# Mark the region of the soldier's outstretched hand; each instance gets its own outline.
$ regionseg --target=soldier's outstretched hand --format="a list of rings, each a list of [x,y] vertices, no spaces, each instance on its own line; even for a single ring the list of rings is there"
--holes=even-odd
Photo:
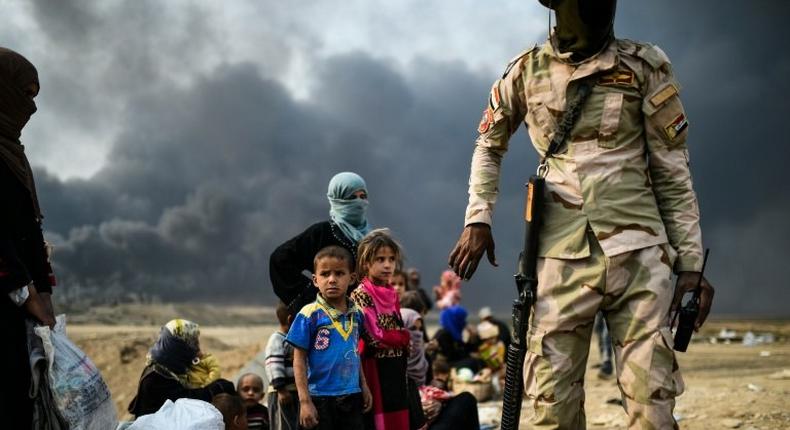
[[[700,276],[700,272],[679,272],[671,309],[678,309],[685,293],[692,291],[697,285]],[[695,323],[695,331],[701,327],[709,314],[714,294],[714,288],[703,276],[700,285],[700,297],[699,314]]]
[[[465,227],[459,239],[450,255],[448,264],[455,272],[459,276],[465,280],[469,280],[475,272],[483,253],[485,252],[490,263],[494,266],[498,266],[495,256],[495,245],[489,224],[475,223]]]

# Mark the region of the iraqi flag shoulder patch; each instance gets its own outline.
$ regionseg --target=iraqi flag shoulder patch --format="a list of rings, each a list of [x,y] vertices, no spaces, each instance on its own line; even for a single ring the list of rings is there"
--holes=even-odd
[[[681,113],[674,118],[669,124],[665,126],[665,130],[667,135],[670,140],[673,140],[685,130],[688,126],[688,122],[686,118],[684,113]]]

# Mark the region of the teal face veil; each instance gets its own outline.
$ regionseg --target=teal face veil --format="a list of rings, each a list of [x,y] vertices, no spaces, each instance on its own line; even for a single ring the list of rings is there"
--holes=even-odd
[[[367,194],[367,188],[364,179],[356,173],[350,172],[342,172],[335,175],[329,182],[327,197],[330,204],[330,218],[341,230],[346,237],[356,243],[370,231],[366,215],[368,204],[367,199],[357,198],[354,193],[361,190]]]

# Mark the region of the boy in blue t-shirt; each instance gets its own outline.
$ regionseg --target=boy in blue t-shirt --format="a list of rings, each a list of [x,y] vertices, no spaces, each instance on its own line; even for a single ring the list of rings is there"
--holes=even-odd
[[[300,404],[299,423],[304,428],[361,430],[363,426],[362,414],[372,408],[372,399],[362,372],[357,346],[362,325],[362,313],[346,295],[349,285],[354,281],[353,258],[347,250],[338,246],[329,246],[319,250],[314,259],[313,282],[319,291],[316,301],[303,307],[296,317],[285,340],[294,346],[294,375]]]

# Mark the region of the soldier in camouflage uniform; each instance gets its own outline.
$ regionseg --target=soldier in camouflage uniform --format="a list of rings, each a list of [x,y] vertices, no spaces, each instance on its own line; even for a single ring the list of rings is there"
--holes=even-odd
[[[692,187],[686,143],[688,124],[668,58],[658,46],[613,38],[615,1],[555,0],[549,5],[556,13],[558,23],[548,41],[517,56],[493,85],[480,125],[472,162],[465,228],[450,258],[450,266],[465,279],[471,278],[483,253],[496,265],[490,225],[498,188],[500,165],[510,138],[522,121],[527,125],[532,143],[543,159],[562,114],[583,80],[593,88],[563,146],[547,162],[544,219],[540,233],[537,298],[528,334],[528,351],[524,368],[525,393],[534,409],[531,419],[534,428],[585,428],[583,381],[594,318],[599,309],[603,311],[615,346],[616,374],[631,428],[677,428],[672,413],[675,398],[684,388],[675,359],[668,313],[686,291],[695,288],[703,262],[698,203]],[[700,315],[696,327],[703,323],[712,303],[713,287],[703,278]],[[670,277],[674,271],[679,276],[674,295]]]

